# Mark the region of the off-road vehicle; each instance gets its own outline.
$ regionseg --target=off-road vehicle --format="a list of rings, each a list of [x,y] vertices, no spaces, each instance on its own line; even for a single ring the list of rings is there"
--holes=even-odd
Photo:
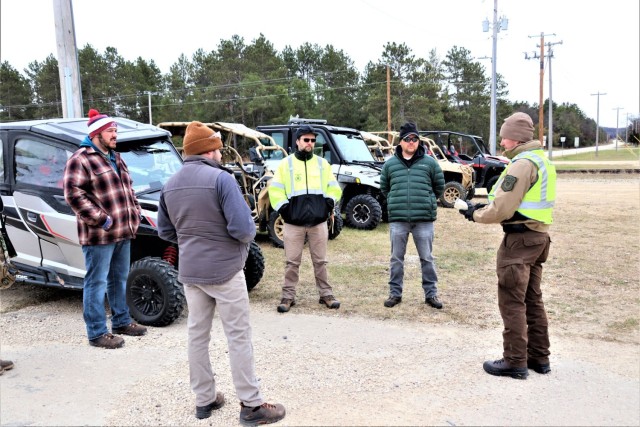
[[[287,156],[287,152],[268,135],[238,123],[213,122],[203,124],[220,133],[223,141],[222,156],[222,164],[233,171],[242,193],[251,210],[258,232],[267,233],[275,246],[283,248],[283,233],[284,223],[280,215],[271,207],[268,195],[268,187],[273,174],[272,168],[281,160]],[[157,124],[160,128],[168,130],[174,136],[183,137],[189,122],[165,122]],[[338,214],[328,220],[329,234],[329,239],[334,240],[340,233],[343,226],[343,218]],[[245,155],[241,155],[241,150]]]
[[[339,206],[340,213],[345,215],[346,224],[353,228],[370,230],[376,228],[382,219],[383,213],[386,209],[386,201],[379,188],[381,167],[383,163],[374,159],[359,131],[355,129],[331,125],[325,120],[291,117],[287,124],[258,126],[256,129],[272,137],[275,142],[289,153],[295,152],[296,146],[295,132],[301,125],[308,124],[314,127],[318,134],[314,148],[314,154],[323,157],[332,165],[332,170],[342,190],[342,196]]]
[[[475,172],[471,166],[453,162],[447,159],[445,154],[433,140],[424,136],[420,136],[420,142],[425,148],[428,154],[437,160],[443,172],[445,180],[445,186],[444,193],[439,199],[442,206],[448,208],[453,208],[456,199],[466,200],[471,198],[475,192],[474,179]],[[376,132],[368,132],[372,134],[383,137],[395,147],[399,142],[399,132],[395,131],[380,131]]]
[[[378,135],[364,131],[359,131],[365,141],[371,153],[377,161],[384,162],[385,161],[394,154],[394,148],[392,144],[386,139],[379,135]]]
[[[421,131],[420,135],[425,136],[431,139],[437,144],[448,159],[453,162],[472,166],[475,172],[475,188],[484,188],[489,192],[509,162],[507,157],[491,155],[482,138],[479,136],[449,131]],[[467,198],[472,199],[474,194],[470,194]]]
[[[8,234],[18,254],[12,260],[19,272],[16,283],[22,283],[82,290],[86,272],[82,250],[78,242],[76,216],[65,200],[63,190],[63,174],[67,159],[77,150],[88,132],[87,119],[76,118],[0,123],[0,144],[3,178],[0,185]],[[132,316],[141,324],[156,326],[169,325],[183,312],[185,301],[182,284],[177,280],[178,251],[176,246],[159,238],[156,226],[159,197],[162,186],[182,165],[182,159],[171,141],[169,132],[153,126],[117,117],[118,139],[116,149],[122,156],[128,167],[136,194],[142,209],[142,220],[135,239],[131,243],[131,267],[127,283],[127,301]],[[264,272],[264,258],[259,246],[252,241],[245,269],[247,287],[250,291],[261,279]]]

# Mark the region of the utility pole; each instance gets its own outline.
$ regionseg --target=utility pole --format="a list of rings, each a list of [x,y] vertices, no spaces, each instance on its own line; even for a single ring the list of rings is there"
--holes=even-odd
[[[72,7],[72,0],[53,0],[56,39],[59,69],[59,75],[61,90],[61,95],[63,110],[63,117],[68,118],[83,117],[81,87],[74,26]]]
[[[558,44],[562,44],[562,41],[554,43],[547,43],[548,53],[549,81],[549,132],[548,157],[551,161],[552,157],[553,137],[553,118],[552,83],[552,66],[553,51],[552,46]]]
[[[538,136],[541,143],[544,143],[544,120],[543,111],[544,113],[543,104],[543,92],[544,70],[544,40],[545,34],[542,31],[539,36],[540,36],[540,45],[539,43],[540,50],[539,57],[535,54],[530,58],[528,56],[525,52],[525,59],[540,59],[540,67],[539,90],[539,121],[538,125],[539,129],[539,134]],[[546,35],[555,36],[556,33],[546,34]],[[547,147],[551,147],[551,142],[550,140]],[[538,37],[536,36],[528,36],[531,37]]]
[[[390,67],[387,63],[386,67],[386,71],[387,87],[386,85],[387,93],[387,125],[388,135],[391,135],[391,110],[390,89]]]
[[[156,94],[149,91],[144,92],[148,95],[148,101],[149,119],[149,124],[153,125],[152,124],[152,112],[151,95],[154,94]]]
[[[612,109],[617,111],[616,126],[616,152],[618,149],[619,131],[619,110],[621,109],[625,109],[622,107],[617,107]]]
[[[599,131],[599,104],[600,96],[602,95],[606,95],[606,93],[602,93],[598,92],[599,93],[591,94],[591,96],[597,96],[597,112],[596,129],[596,133],[595,148],[596,146],[595,152],[595,156],[598,157],[598,151]]]
[[[494,0],[492,30],[492,67],[491,90],[490,134],[490,153],[495,156],[496,152],[496,101],[496,79],[497,45],[497,35],[500,30],[508,30],[508,19],[503,16],[499,20],[497,14],[497,0]],[[490,25],[488,19],[483,20],[483,32],[488,32]]]

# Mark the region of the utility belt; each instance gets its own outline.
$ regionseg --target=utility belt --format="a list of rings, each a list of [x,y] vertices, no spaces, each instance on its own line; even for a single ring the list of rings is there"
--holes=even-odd
[[[531,231],[525,224],[519,223],[517,224],[502,224],[503,232],[507,234],[512,233],[523,233],[527,231]]]

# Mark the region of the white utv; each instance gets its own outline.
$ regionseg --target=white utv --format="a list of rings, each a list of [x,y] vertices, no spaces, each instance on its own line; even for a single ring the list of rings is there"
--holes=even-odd
[[[21,283],[81,290],[86,272],[81,247],[78,242],[76,216],[65,201],[62,184],[64,168],[67,160],[77,149],[87,134],[87,118],[74,118],[0,123],[0,149],[2,153],[0,191],[4,205],[7,233],[18,255],[11,259],[19,271],[15,286]],[[182,165],[182,159],[171,141],[169,132],[153,126],[117,117],[118,139],[116,148],[128,166],[137,198],[142,208],[142,220],[136,236],[131,243],[131,267],[127,283],[127,301],[131,314],[139,323],[154,326],[167,326],[179,317],[185,306],[183,288],[177,277],[178,250],[176,246],[159,238],[156,226],[159,196],[162,186]],[[245,269],[248,290],[254,288],[262,277],[264,270],[264,258],[259,246],[252,241]]]

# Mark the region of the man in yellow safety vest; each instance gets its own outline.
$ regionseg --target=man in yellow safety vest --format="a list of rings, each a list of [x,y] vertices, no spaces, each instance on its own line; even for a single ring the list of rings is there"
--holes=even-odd
[[[489,204],[472,205],[460,211],[468,220],[486,224],[501,223],[505,235],[497,254],[498,302],[504,325],[503,338],[503,358],[495,361],[486,361],[483,365],[484,370],[491,375],[527,379],[529,368],[540,374],[550,373],[548,323],[541,292],[542,264],[547,260],[551,242],[548,231],[553,221],[552,217],[556,194],[556,171],[544,152],[540,141],[533,139],[533,121],[527,113],[517,112],[506,118],[500,130],[501,145],[505,150],[504,155],[512,160],[488,194]]]
[[[340,302],[334,297],[332,288],[328,281],[327,268],[328,218],[333,213],[335,204],[339,201],[342,192],[327,160],[313,154],[317,133],[310,125],[303,125],[296,130],[297,150],[281,161],[272,178],[269,188],[270,203],[281,216],[284,221],[284,247],[286,263],[281,303],[277,308],[280,313],[288,312],[295,303],[296,288],[299,278],[299,271],[305,240],[308,240],[310,253],[313,265],[316,285],[320,296],[319,303],[324,304],[329,308],[336,309],[340,307]]]

